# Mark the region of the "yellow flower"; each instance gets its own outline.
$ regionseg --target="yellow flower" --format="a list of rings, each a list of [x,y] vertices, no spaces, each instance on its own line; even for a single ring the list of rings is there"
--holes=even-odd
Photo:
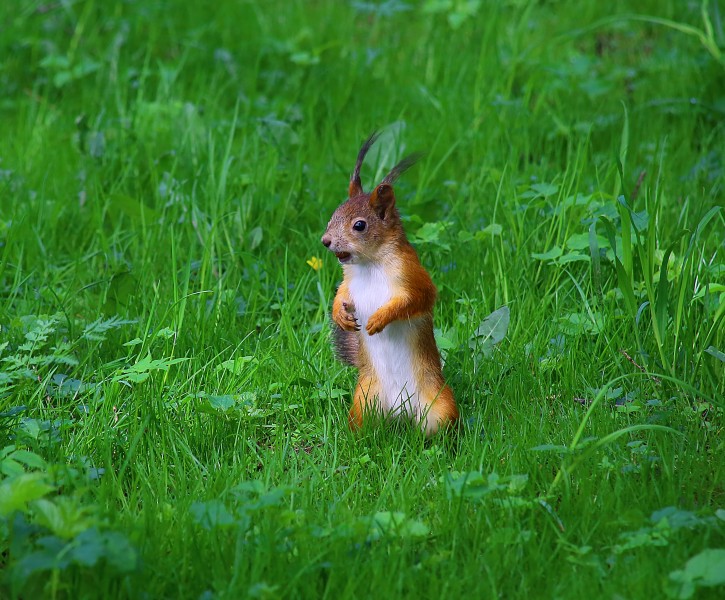
[[[322,260],[316,256],[312,256],[309,260],[306,261],[307,263],[313,270],[318,271],[322,268],[323,264]]]

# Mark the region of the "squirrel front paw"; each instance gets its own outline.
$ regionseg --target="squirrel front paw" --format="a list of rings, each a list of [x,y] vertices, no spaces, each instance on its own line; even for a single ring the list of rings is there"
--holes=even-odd
[[[333,310],[332,319],[341,328],[346,331],[359,331],[360,327],[354,313],[354,306],[352,303],[342,302],[338,310]]]
[[[389,322],[385,315],[378,310],[369,318],[366,326],[366,330],[369,335],[373,335],[378,333],[382,331]]]

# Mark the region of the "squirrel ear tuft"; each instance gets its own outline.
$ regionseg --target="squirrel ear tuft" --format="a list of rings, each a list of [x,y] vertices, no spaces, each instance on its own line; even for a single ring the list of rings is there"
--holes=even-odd
[[[395,197],[392,185],[385,183],[381,183],[371,192],[369,201],[370,205],[377,215],[383,220],[385,219],[388,214],[389,210],[393,208],[395,204]]]
[[[363,194],[363,190],[360,175],[360,171],[365,157],[369,149],[375,142],[379,136],[379,132],[373,132],[363,144],[359,151],[354,170],[351,176],[349,187],[348,196],[350,198]]]
[[[355,180],[351,180],[348,191],[348,198],[352,198],[357,196],[363,194],[363,191],[361,183],[359,179]]]

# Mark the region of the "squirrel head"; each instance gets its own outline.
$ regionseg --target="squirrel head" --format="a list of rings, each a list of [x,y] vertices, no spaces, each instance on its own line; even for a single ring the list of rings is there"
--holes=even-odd
[[[377,262],[381,260],[386,252],[394,249],[396,241],[405,238],[399,214],[395,205],[395,198],[393,184],[399,176],[419,159],[419,155],[411,155],[400,161],[370,193],[364,193],[361,182],[360,171],[365,155],[378,137],[378,133],[373,133],[365,142],[359,151],[355,167],[349,184],[348,199],[335,210],[321,239],[322,243],[336,255],[341,264],[353,264]]]

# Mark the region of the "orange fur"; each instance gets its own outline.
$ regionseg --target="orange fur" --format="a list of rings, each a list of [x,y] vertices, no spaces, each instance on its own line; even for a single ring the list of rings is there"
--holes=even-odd
[[[421,266],[415,250],[409,244],[396,244],[400,256],[400,269],[389,269],[391,278],[397,282],[393,297],[374,314],[369,319],[365,330],[371,335],[381,332],[387,324],[399,320],[408,320],[427,314],[432,316],[437,290],[425,269]]]

